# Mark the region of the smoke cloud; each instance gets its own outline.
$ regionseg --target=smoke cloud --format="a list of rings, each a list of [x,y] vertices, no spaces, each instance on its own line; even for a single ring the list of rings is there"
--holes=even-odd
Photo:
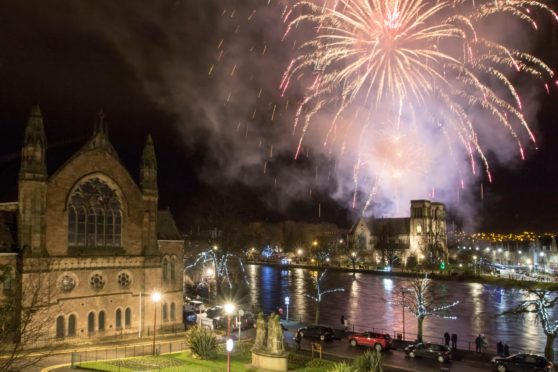
[[[227,0],[193,0],[195,1],[95,2],[95,6],[81,2],[72,3],[71,11],[90,20],[79,26],[108,39],[143,82],[145,90],[162,109],[174,115],[187,146],[206,148],[208,154],[199,172],[203,180],[214,185],[224,182],[240,182],[261,190],[261,198],[274,208],[285,209],[294,200],[308,200],[317,192],[325,192],[356,215],[396,216],[408,214],[409,199],[429,198],[455,205],[472,220],[475,213],[470,191],[478,192],[479,182],[488,182],[481,163],[476,159],[476,174],[472,173],[471,163],[467,151],[455,138],[447,136],[447,128],[428,122],[430,107],[412,111],[403,106],[396,132],[389,114],[395,109],[386,109],[386,113],[358,116],[369,123],[343,133],[333,133],[334,142],[323,146],[334,109],[323,110],[315,116],[305,136],[299,158],[294,159],[302,127],[293,130],[294,114],[303,97],[300,82],[295,81],[283,98],[279,89],[282,77],[303,38],[300,30],[295,30],[284,40],[285,25],[281,18],[287,2],[273,0],[241,1]],[[482,147],[492,163],[514,164],[519,157],[516,141],[485,112],[470,112]],[[530,41],[523,26],[498,19],[482,29],[500,40],[511,38],[518,48],[525,50]],[[542,86],[534,86],[532,82],[518,80],[517,86],[522,98],[526,118],[532,126],[538,109],[537,102]],[[361,161],[360,172],[355,176],[355,164]],[[516,128],[522,140],[527,143],[525,133]],[[371,205],[364,208],[372,193]]]

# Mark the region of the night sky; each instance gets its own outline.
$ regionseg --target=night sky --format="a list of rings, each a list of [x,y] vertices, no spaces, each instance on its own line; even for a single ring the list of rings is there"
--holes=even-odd
[[[185,98],[211,95],[219,85],[208,81],[207,71],[224,28],[217,26],[222,8],[235,2],[198,0],[176,1],[42,1],[3,2],[0,8],[0,201],[16,201],[19,154],[25,124],[31,105],[38,103],[43,113],[49,149],[47,156],[50,174],[58,167],[90,137],[97,111],[102,108],[108,120],[111,141],[133,177],[137,180],[141,151],[148,132],[154,137],[159,166],[160,208],[170,207],[183,231],[191,227],[196,211],[218,200],[234,206],[241,219],[277,221],[284,219],[336,222],[344,227],[350,225],[352,213],[343,205],[328,198],[326,191],[296,197],[290,202],[274,195],[273,183],[253,184],[244,177],[222,177],[235,159],[222,159],[214,153],[229,148],[225,137],[221,141],[211,140],[213,131],[203,128],[211,111],[195,104],[175,110],[168,109],[175,98],[160,81],[179,81]],[[539,149],[528,149],[526,160],[509,163],[504,166],[494,164],[493,183],[484,182],[484,201],[480,201],[480,182],[470,188],[464,196],[475,207],[476,217],[468,216],[465,221],[476,229],[506,232],[529,230],[558,232],[558,147],[557,110],[558,90],[554,87],[550,96],[541,95],[537,127]],[[551,67],[556,68],[556,27],[542,30],[551,36],[533,46]],[[277,166],[291,167],[302,174],[315,167],[311,159],[293,166],[287,155],[293,144],[285,144],[278,152]],[[235,174],[253,171],[242,167]],[[317,204],[322,204],[320,217]],[[274,125],[289,125],[278,121]]]

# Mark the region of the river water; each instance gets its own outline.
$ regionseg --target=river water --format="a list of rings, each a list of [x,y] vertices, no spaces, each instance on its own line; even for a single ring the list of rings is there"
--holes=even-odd
[[[497,315],[512,307],[521,300],[521,294],[515,290],[485,284],[448,281],[435,281],[435,287],[441,291],[447,291],[453,299],[460,300],[453,313],[458,319],[449,319],[429,317],[424,321],[424,341],[441,342],[445,331],[458,334],[458,348],[475,348],[474,339],[480,332],[486,335],[488,342],[488,352],[495,353],[496,343],[500,340],[510,346],[510,352],[529,351],[539,353],[544,351],[545,337],[540,326],[534,322],[532,314],[522,318]],[[400,295],[396,290],[399,285],[404,285],[405,278],[391,277],[362,273],[358,273],[353,277],[352,273],[329,270],[326,274],[322,283],[322,291],[337,288],[343,288],[344,292],[335,292],[324,295],[322,299],[320,323],[329,325],[335,328],[341,328],[340,318],[343,314],[348,320],[350,328],[356,331],[372,330],[381,331],[392,334],[403,333],[402,307],[394,303]],[[316,303],[305,295],[316,295],[310,270],[299,268],[284,269],[277,267],[254,265],[246,265],[246,271],[250,285],[250,301],[267,313],[275,310],[279,306],[283,306],[286,295],[290,298],[289,318],[313,323]],[[406,339],[416,339],[417,321],[411,313],[405,311],[405,329]]]

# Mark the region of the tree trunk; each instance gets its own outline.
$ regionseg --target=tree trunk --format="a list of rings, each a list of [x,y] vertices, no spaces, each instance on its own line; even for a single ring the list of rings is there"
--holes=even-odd
[[[352,261],[353,275],[354,277],[355,275],[355,263],[356,263],[354,259]]]
[[[421,342],[422,342],[423,330],[423,324],[424,318],[425,317],[421,316],[417,318],[418,323],[417,330],[417,340]]]
[[[315,320],[314,324],[319,324],[320,310],[320,308],[321,302],[319,301],[316,302],[316,307]]]
[[[554,353],[553,346],[556,335],[557,334],[546,334],[545,356],[545,357],[552,362],[554,362]]]

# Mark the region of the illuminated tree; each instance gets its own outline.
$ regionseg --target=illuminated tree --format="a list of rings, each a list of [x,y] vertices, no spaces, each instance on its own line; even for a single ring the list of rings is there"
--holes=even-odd
[[[342,288],[340,288],[325,290],[322,287],[322,282],[326,274],[327,270],[325,270],[320,274],[317,272],[313,272],[312,274],[316,291],[316,296],[306,294],[307,297],[315,301],[316,303],[315,324],[319,323],[320,311],[321,302],[323,296],[329,293],[343,291],[345,290]]]
[[[451,311],[460,301],[450,301],[447,294],[435,290],[433,286],[433,281],[426,276],[406,280],[404,286],[397,289],[397,294],[402,293],[402,297],[399,304],[406,308],[414,315],[417,320],[417,339],[422,342],[423,330],[423,323],[426,318],[433,316],[451,319],[456,319],[456,317],[451,315]]]
[[[558,333],[558,320],[552,319],[549,310],[554,308],[558,300],[558,296],[555,291],[543,287],[531,285],[522,289],[521,292],[529,298],[522,301],[515,307],[502,313],[502,315],[523,316],[527,314],[534,314],[536,322],[540,324],[546,337],[545,352],[545,357],[551,361],[554,361],[554,351],[553,347],[555,339]]]

